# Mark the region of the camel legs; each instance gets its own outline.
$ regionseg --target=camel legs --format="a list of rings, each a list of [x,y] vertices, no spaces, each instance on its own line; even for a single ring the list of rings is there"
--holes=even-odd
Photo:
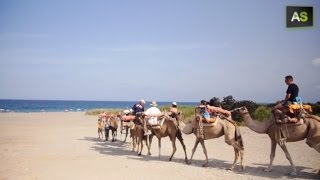
[[[271,139],[271,150],[270,157],[270,161],[269,165],[267,169],[264,170],[267,172],[271,172],[272,170],[272,166],[275,155],[276,149],[277,144],[275,140]]]
[[[203,151],[205,155],[206,159],[206,163],[202,165],[204,166],[202,167],[207,167],[208,165],[208,158],[207,151],[205,146],[204,141],[203,139],[200,139],[200,144],[202,145]]]
[[[243,161],[244,149],[242,145],[241,146],[242,137],[239,141],[235,141],[235,135],[237,135],[237,128],[236,126],[236,131],[232,131],[228,130],[228,126],[226,125],[224,125],[225,134],[225,143],[232,146],[234,149],[235,155],[233,164],[227,169],[233,171],[234,168],[240,156],[240,164],[243,171],[245,168]],[[233,123],[232,126],[234,126]]]
[[[170,156],[169,161],[171,161],[176,151],[176,137],[172,138],[171,139],[173,149],[171,157]]]
[[[137,140],[136,142],[137,137],[136,136],[132,136],[132,143],[133,147],[132,152],[134,152],[137,144]]]
[[[143,145],[143,137],[139,137],[138,140],[138,155],[141,156],[142,155]],[[139,150],[139,144],[140,146],[140,153]]]
[[[126,131],[125,138],[123,142],[127,142],[126,141],[128,134],[129,128],[127,127],[125,127]]]
[[[187,164],[191,164],[192,162],[193,157],[195,152],[196,152],[196,149],[200,141],[200,139],[198,138],[196,138],[196,141],[194,146],[192,150],[192,154]]]
[[[318,152],[320,153],[320,142],[314,142],[308,139],[307,140],[306,142],[309,147],[313,148]]]
[[[185,155],[185,162],[188,163],[188,160],[186,151],[186,147],[183,140],[181,136],[179,137],[178,135],[178,140],[179,140],[183,148]]]
[[[142,148],[140,148],[140,144],[141,146],[142,144],[139,137],[136,137],[135,141],[136,139],[137,148],[138,156],[141,156]]]
[[[158,138],[158,142],[159,156],[159,160],[161,156],[161,138]]]
[[[203,151],[205,155],[206,159],[206,163],[202,165],[204,166],[203,167],[209,166],[208,165],[208,160],[207,151],[205,146],[204,141],[203,139],[197,138],[193,149],[192,150],[192,154],[190,159],[188,163],[186,164],[191,164],[194,154],[199,143],[199,141],[202,146],[203,150]]]
[[[320,153],[320,143],[318,144],[313,148],[316,150],[316,151]]]
[[[115,138],[114,130],[110,131],[112,132],[112,142],[116,141],[115,140],[114,136]]]
[[[245,170],[245,166],[243,162],[243,157],[244,159],[243,155],[244,157],[244,150],[239,150],[241,163],[241,167],[243,171]]]
[[[108,141],[109,137],[109,129],[105,129],[105,141]]]
[[[290,175],[296,175],[297,173],[296,174],[296,169],[293,163],[290,153],[289,153],[285,144],[285,143],[281,145],[280,146],[286,155],[286,157],[289,161],[291,165],[292,169],[292,173],[291,171]]]
[[[233,171],[234,168],[240,156],[240,164],[243,171],[245,168],[245,166],[243,162],[244,151],[243,148],[237,143],[235,142],[231,144],[234,148],[235,154],[235,158],[233,163],[230,168],[227,169]],[[226,140],[227,144],[230,144],[227,142]]]
[[[148,151],[148,155],[151,156],[151,147],[152,143],[153,135],[148,135],[146,141],[148,141],[149,138],[149,144],[147,143]]]
[[[141,142],[142,144],[144,140],[145,140],[147,148],[148,148],[148,153],[149,153],[149,147],[148,136],[146,136],[142,135],[141,138]],[[152,155],[150,154],[152,153],[149,154],[148,155]],[[141,151],[142,153],[142,148]],[[142,147],[143,149],[143,146]]]
[[[233,171],[234,168],[237,161],[238,161],[240,153],[238,149],[236,148],[234,148],[235,156],[234,161],[230,168],[228,168],[228,170]]]
[[[315,146],[313,148],[320,153],[320,143]]]
[[[112,142],[118,141],[117,140],[117,129],[112,129],[111,133],[112,131]]]

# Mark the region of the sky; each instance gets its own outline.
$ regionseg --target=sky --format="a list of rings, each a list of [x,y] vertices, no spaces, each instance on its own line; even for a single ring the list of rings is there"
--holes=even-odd
[[[71,0],[67,1],[57,0],[53,1],[33,0],[2,0],[0,4],[0,99],[86,100],[98,100],[135,101],[141,99],[161,101],[185,101],[194,102],[215,97],[221,98],[230,95],[239,100],[252,100],[258,102],[273,102],[284,99],[287,86],[284,82],[284,76],[291,74],[300,89],[300,95],[304,101],[315,102],[320,100],[320,32],[319,21],[320,2],[313,0],[273,0],[263,1],[249,0],[233,1],[215,0],[191,1],[165,0],[161,1],[137,0],[133,1]],[[306,28],[286,28],[285,11],[288,5],[314,6],[314,26]]]

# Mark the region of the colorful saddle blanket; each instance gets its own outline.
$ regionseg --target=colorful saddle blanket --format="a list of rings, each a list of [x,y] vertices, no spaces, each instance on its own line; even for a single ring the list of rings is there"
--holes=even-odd
[[[288,110],[289,112],[294,114],[295,113],[299,112],[299,114],[301,110],[304,110],[309,113],[312,113],[312,107],[309,105],[308,105],[292,104],[288,106]]]
[[[135,117],[134,115],[124,115],[126,116],[121,116],[121,120],[124,121],[128,121],[126,122],[131,121],[132,121],[136,118]]]

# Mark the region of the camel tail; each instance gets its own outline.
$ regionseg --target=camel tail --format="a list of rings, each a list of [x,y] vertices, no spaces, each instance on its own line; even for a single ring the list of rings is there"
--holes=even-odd
[[[238,142],[242,149],[244,149],[244,145],[240,130],[238,126],[236,126],[235,136],[235,140]]]
[[[235,121],[228,119],[226,119],[226,120],[235,126],[235,139],[238,144],[239,144],[242,149],[244,149],[244,145],[241,133],[239,127],[236,123]]]

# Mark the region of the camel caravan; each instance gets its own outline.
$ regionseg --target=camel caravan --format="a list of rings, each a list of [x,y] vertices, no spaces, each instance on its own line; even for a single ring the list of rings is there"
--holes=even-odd
[[[276,146],[279,145],[284,152],[292,167],[291,175],[296,175],[297,171],[286,145],[287,142],[294,142],[306,139],[307,145],[320,153],[320,117],[311,114],[312,110],[311,106],[303,104],[301,99],[298,95],[298,86],[294,84],[292,76],[285,76],[285,82],[289,85],[285,99],[275,106],[272,110],[273,115],[271,119],[259,122],[252,119],[248,110],[246,107],[235,108],[234,110],[228,111],[219,107],[211,106],[203,99],[195,109],[194,117],[190,124],[184,124],[184,116],[182,112],[178,110],[177,103],[173,102],[169,112],[161,112],[154,100],[150,105],[151,107],[145,111],[144,107],[145,101],[141,100],[132,107],[132,109],[124,111],[115,115],[103,113],[99,115],[98,128],[99,138],[103,138],[103,127],[105,127],[105,140],[109,141],[109,130],[112,129],[112,141],[116,141],[118,124],[121,123],[121,135],[123,130],[126,130],[125,143],[129,132],[132,139],[132,152],[136,151],[140,156],[142,153],[144,141],[148,149],[147,156],[151,155],[150,151],[152,142],[154,136],[158,139],[159,159],[161,156],[161,139],[168,136],[172,144],[172,153],[169,159],[171,161],[176,151],[176,139],[178,139],[183,148],[185,156],[185,163],[191,164],[198,145],[200,142],[206,159],[204,167],[208,166],[208,156],[205,144],[205,140],[215,139],[224,136],[225,143],[233,147],[235,154],[233,164],[227,169],[233,171],[240,157],[240,165],[242,170],[246,170],[243,162],[244,150],[244,145],[240,130],[237,124],[232,118],[232,112],[240,115],[248,128],[257,133],[266,134],[270,137],[271,142],[270,165],[264,170],[268,172],[272,171],[272,164],[275,156]],[[187,158],[186,147],[182,137],[182,133],[187,135],[191,134],[195,134],[195,142],[190,159]]]

